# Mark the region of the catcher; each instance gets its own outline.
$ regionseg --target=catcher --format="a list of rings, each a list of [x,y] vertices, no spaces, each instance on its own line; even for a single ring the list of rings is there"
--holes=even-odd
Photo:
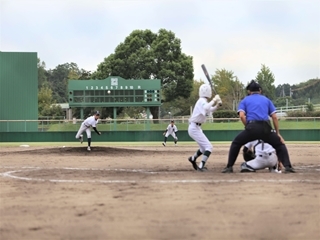
[[[265,143],[261,140],[255,140],[253,141],[248,143],[244,145],[243,150],[243,157],[245,161],[245,162],[241,164],[241,172],[254,172],[257,170],[268,168],[269,168],[270,173],[271,172],[281,173],[281,164],[278,160],[275,149],[269,144]]]
[[[177,131],[178,131],[177,127],[174,123],[174,120],[171,120],[171,122],[163,133],[164,137],[164,142],[161,144],[164,146],[166,146],[166,142],[169,135],[171,135],[174,139],[175,147],[177,144],[178,139],[177,135]]]

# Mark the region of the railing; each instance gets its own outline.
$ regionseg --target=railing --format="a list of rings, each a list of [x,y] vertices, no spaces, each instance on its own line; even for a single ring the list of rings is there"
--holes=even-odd
[[[0,132],[34,132],[38,131],[42,132],[49,131],[78,131],[83,120],[79,119],[73,120],[0,120]],[[96,128],[100,131],[154,131],[165,130],[170,123],[170,119],[103,119],[99,119],[99,123]],[[320,129],[320,117],[287,117],[279,120],[280,129]],[[244,128],[242,122],[237,118],[207,118],[206,123],[202,125],[202,130],[240,130]],[[179,130],[188,130],[188,117],[182,118],[174,118],[175,122]]]
[[[298,106],[288,106],[278,107],[277,110],[279,113],[287,112],[298,111],[306,112],[308,108],[308,106],[306,105],[300,105]],[[320,104],[314,104],[313,107],[314,111],[320,111]]]

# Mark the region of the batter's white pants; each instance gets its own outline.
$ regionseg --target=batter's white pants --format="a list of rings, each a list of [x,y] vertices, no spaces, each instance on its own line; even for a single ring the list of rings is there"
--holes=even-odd
[[[272,167],[276,166],[276,165],[278,161],[277,156],[275,153],[271,153],[271,155],[264,156],[262,155],[257,155],[255,159],[248,161],[245,163],[254,169],[256,170],[268,168],[266,167]]]
[[[86,131],[87,137],[87,138],[91,138],[91,131],[90,127],[85,126],[84,123],[82,123],[75,137],[77,139],[79,139],[80,135],[85,131]]]
[[[191,124],[190,122],[188,129],[188,133],[191,138],[196,141],[199,146],[200,151],[203,153],[206,151],[212,152],[213,148],[211,143],[205,135],[202,130],[201,127],[192,122]]]

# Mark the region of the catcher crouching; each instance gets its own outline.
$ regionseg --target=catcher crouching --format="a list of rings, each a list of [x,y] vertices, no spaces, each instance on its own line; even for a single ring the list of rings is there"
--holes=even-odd
[[[243,150],[243,157],[245,161],[245,162],[241,164],[241,172],[254,172],[257,170],[268,168],[270,172],[281,173],[281,165],[276,154],[276,153],[275,149],[270,145],[271,144],[265,143],[261,140],[255,140],[244,145]]]

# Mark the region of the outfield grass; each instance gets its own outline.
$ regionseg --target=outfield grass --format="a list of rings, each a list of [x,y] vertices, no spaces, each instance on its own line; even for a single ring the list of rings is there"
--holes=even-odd
[[[139,124],[135,124],[123,122],[122,124],[104,123],[98,124],[97,128],[101,131],[142,131],[149,130],[154,131],[161,130],[165,130],[168,125],[167,123],[154,124],[150,123],[150,124],[145,123]],[[279,121],[280,129],[320,129],[320,121]],[[211,123],[206,123],[202,125],[202,130],[240,130],[244,128],[243,124],[240,122],[215,122]],[[61,123],[59,124],[52,124],[44,128],[44,130],[49,131],[74,131],[72,132],[78,131],[79,127],[80,127],[80,123],[76,124],[68,123]],[[179,130],[188,130],[188,123],[176,123]]]

